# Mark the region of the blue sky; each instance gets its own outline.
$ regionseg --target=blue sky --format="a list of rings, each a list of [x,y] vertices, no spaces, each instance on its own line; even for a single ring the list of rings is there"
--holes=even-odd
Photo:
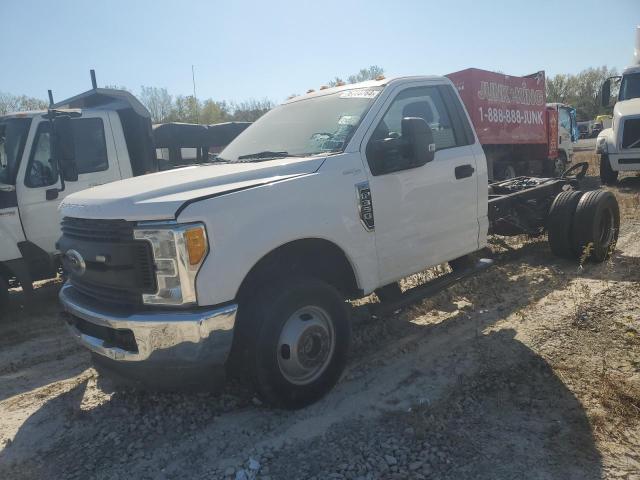
[[[527,74],[543,68],[549,74],[574,73],[591,66],[608,65],[622,70],[632,59],[635,26],[640,23],[640,0],[576,0],[485,1],[469,0],[409,1],[396,0],[288,2],[275,0],[253,1],[146,1],[124,0],[93,1],[69,0],[0,0],[0,57],[3,67],[0,76],[0,91],[46,98],[46,89],[51,88],[57,101],[90,88],[88,69],[95,67],[99,85],[118,84],[137,92],[141,85],[165,87],[173,94],[191,94],[191,64],[195,65],[197,97],[231,100],[265,97],[280,102],[290,94],[317,87],[337,75],[344,77],[374,63],[384,68],[387,75],[420,74],[442,74],[469,67],[499,70],[509,74]]]

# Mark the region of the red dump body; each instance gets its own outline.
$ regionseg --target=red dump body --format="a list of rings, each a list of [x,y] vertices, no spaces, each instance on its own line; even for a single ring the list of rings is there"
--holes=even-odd
[[[471,68],[446,75],[456,87],[469,113],[481,144],[486,145],[507,145],[540,144],[547,145],[549,137],[545,95],[545,76],[544,71],[525,77],[516,77],[478,69]]]

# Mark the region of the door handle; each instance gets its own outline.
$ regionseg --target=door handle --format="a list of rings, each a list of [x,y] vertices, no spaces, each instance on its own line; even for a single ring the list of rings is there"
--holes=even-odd
[[[475,171],[475,170],[472,165],[468,164],[464,164],[466,165],[462,165],[455,167],[455,175],[456,179],[461,179],[471,177]]]

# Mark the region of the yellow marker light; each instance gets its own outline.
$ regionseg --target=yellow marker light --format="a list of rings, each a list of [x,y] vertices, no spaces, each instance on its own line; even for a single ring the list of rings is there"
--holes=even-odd
[[[346,85],[346,83],[342,81],[338,81],[337,83],[336,81],[336,86],[342,86]]]
[[[375,78],[376,81],[380,81],[385,79],[385,76],[384,75],[380,75]]]
[[[207,244],[203,227],[195,227],[197,228],[190,229],[184,232],[184,237],[191,266],[192,265],[198,265],[202,260],[207,251]]]

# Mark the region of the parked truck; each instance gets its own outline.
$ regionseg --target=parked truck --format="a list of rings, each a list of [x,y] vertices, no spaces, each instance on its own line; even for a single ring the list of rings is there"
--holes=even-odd
[[[236,138],[211,165],[132,178],[70,195],[61,204],[62,233],[59,246],[69,278],[59,293],[70,331],[90,352],[98,370],[150,385],[199,384],[223,376],[228,367],[250,376],[264,401],[284,407],[299,407],[319,399],[337,382],[348,358],[351,328],[347,301],[377,292],[393,306],[416,296],[416,290],[400,292],[396,282],[410,274],[449,261],[454,271],[438,279],[440,287],[479,269],[465,265],[468,255],[486,247],[488,235],[541,235],[547,230],[552,251],[562,257],[603,261],[615,247],[619,223],[618,203],[609,191],[577,191],[578,180],[586,171],[587,164],[577,164],[561,178],[519,177],[487,185],[487,157],[455,85],[445,77],[417,76],[373,81],[325,89],[290,100],[268,112]]]
[[[184,159],[179,156],[179,147],[220,147],[229,143],[231,139],[246,127],[246,122],[194,127],[205,131],[205,136],[192,145],[193,135],[186,134],[183,127],[178,131],[170,124],[156,128],[157,140],[153,136],[149,111],[132,95],[127,91],[97,88],[93,75],[94,84],[91,90],[53,105],[46,111],[12,113],[0,118],[0,308],[6,302],[9,287],[21,286],[25,292],[30,292],[34,281],[56,276],[60,266],[60,254],[54,246],[60,235],[58,208],[60,203],[67,195],[87,188],[182,165],[189,159],[193,163],[202,163],[209,158]],[[51,134],[53,124],[58,126],[58,136],[66,135],[74,139],[67,152],[73,159],[73,167],[65,170],[54,157],[56,138]],[[168,152],[178,152],[165,161],[162,157],[163,148]],[[156,156],[156,145],[160,150],[160,157]]]
[[[625,69],[620,77],[611,77],[604,82],[601,89],[601,100],[603,106],[610,106],[611,88],[612,82],[619,82],[619,91],[616,104],[613,109],[613,118],[611,127],[601,131],[597,138],[596,145],[596,151],[600,156],[600,176],[603,184],[613,184],[617,182],[619,172],[632,171],[640,171],[640,25],[636,30],[636,38],[633,65]]]
[[[541,71],[531,75],[519,77],[472,68],[446,75],[455,85],[470,115],[487,160],[490,180],[512,178],[522,174],[560,175],[571,164],[573,157],[573,145],[578,139],[576,112],[571,106],[557,103],[546,103],[545,82],[545,72]]]

